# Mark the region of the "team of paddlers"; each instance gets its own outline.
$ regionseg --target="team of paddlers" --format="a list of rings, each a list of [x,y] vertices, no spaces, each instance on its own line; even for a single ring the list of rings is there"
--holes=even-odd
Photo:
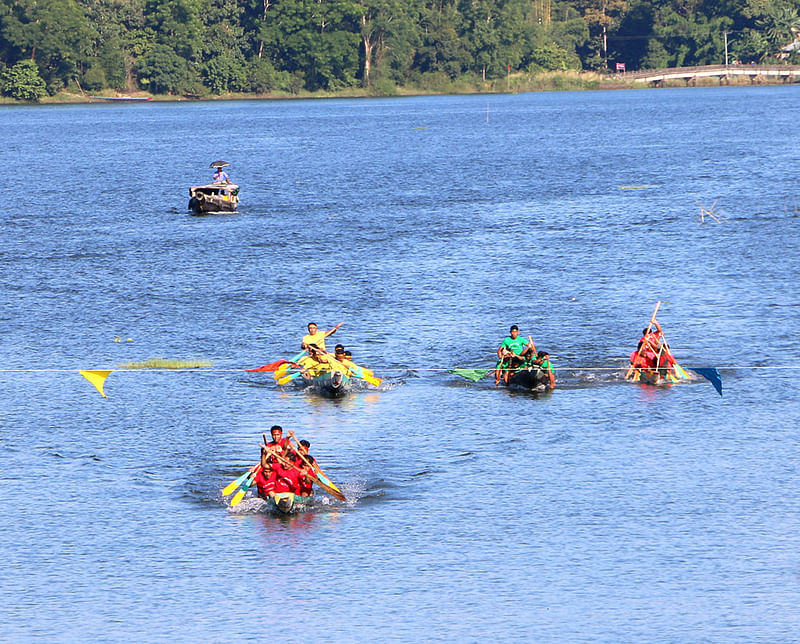
[[[325,340],[343,326],[341,322],[326,331],[320,331],[316,323],[312,322],[307,325],[308,333],[302,338],[301,347],[306,355],[293,361],[282,360],[258,369],[276,371],[276,380],[280,380],[290,365],[298,370],[297,374],[312,379],[328,371],[339,371],[348,376],[365,377],[371,382],[378,381],[370,370],[366,370],[352,362],[352,355],[341,344],[337,344],[332,354],[326,351]],[[534,371],[540,374],[538,382],[551,390],[555,388],[556,380],[553,366],[548,351],[538,350],[530,335],[525,339],[521,335],[517,324],[510,326],[509,335],[505,337],[497,350],[497,362],[494,369],[496,386],[502,381],[508,385],[514,375],[522,371]],[[625,377],[639,380],[640,374],[651,374],[662,379],[670,379],[682,373],[664,340],[660,325],[655,319],[655,311],[649,325],[644,330],[636,350],[630,354],[631,367]],[[470,378],[485,372],[481,370],[452,370]]]
[[[519,328],[516,324],[510,327],[509,335],[505,337],[497,351],[498,361],[495,368],[495,385],[498,385],[501,379],[507,384],[514,373],[524,370],[539,369],[544,373],[548,381],[546,385],[552,390],[555,386],[555,376],[548,351],[538,351],[530,335],[526,340],[519,335]]]
[[[259,496],[266,500],[278,493],[291,492],[299,496],[306,497],[313,495],[313,487],[317,474],[314,457],[308,453],[310,443],[303,439],[293,446],[289,437],[284,437],[282,427],[274,424],[269,431],[272,439],[261,448],[260,468],[256,470],[255,481]]]

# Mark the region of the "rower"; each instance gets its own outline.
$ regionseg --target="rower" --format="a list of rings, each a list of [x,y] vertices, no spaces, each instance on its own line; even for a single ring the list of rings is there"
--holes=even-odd
[[[658,365],[663,333],[659,323],[654,320],[653,323],[656,329],[652,331],[649,326],[643,329],[642,336],[637,346],[636,354],[645,360],[638,360],[639,364],[644,363],[644,368],[655,369]]]
[[[543,350],[540,350],[537,355],[536,358],[532,363],[540,368],[548,377],[549,383],[549,387],[551,390],[555,388],[555,377],[553,368],[550,359],[549,353]]]
[[[311,496],[313,493],[313,480],[311,477],[314,473],[313,466],[313,457],[307,455],[305,456],[306,462],[298,454],[295,462],[295,466],[299,474],[298,479],[298,489],[297,493],[301,496]]]
[[[261,469],[256,473],[255,482],[257,486],[258,494],[262,499],[267,500],[275,495],[277,480],[277,474],[273,468],[274,457],[268,455],[268,450],[262,447],[261,452]]]
[[[278,472],[278,480],[276,484],[276,490],[282,492],[288,491],[302,496],[303,491],[305,487],[302,481],[305,476],[304,465],[298,455],[292,453],[292,457],[287,460],[280,468]],[[300,463],[296,462],[300,459]]]
[[[307,325],[308,333],[303,338],[301,344],[301,348],[308,349],[311,344],[315,345],[325,351],[325,339],[334,333],[342,326],[343,322],[338,323],[331,329],[327,331],[318,331],[317,323],[311,322]]]
[[[277,425],[273,425],[270,430],[270,434],[273,440],[267,443],[267,447],[280,453],[283,454],[291,450],[290,438],[282,436],[283,430],[281,426]]]
[[[510,326],[509,336],[505,337],[497,351],[498,361],[495,372],[495,385],[499,384],[501,372],[507,385],[512,371],[535,353],[535,346],[531,340],[527,341],[523,338],[519,337],[519,327],[515,325]]]
[[[312,343],[308,347],[308,355],[302,358],[298,362],[303,376],[313,378],[330,369],[329,364],[324,352],[317,345]]]

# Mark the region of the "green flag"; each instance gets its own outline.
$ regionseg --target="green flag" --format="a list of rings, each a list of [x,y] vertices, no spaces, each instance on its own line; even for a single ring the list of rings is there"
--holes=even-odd
[[[493,369],[449,369],[448,372],[461,376],[474,382],[478,381],[485,377]]]

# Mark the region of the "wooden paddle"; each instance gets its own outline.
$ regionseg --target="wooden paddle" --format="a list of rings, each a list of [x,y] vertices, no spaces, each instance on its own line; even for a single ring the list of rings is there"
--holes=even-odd
[[[658,301],[648,324],[645,336],[648,334],[651,327],[655,321],[656,315],[662,301]],[[631,365],[625,376],[625,379],[629,379],[636,369],[636,373],[637,377],[633,379],[638,381],[639,372],[637,367],[633,367],[636,360],[634,360]],[[643,342],[638,351],[636,357],[638,359],[645,347],[645,343]]]
[[[662,330],[661,336],[662,338],[662,349],[672,360],[672,367],[675,373],[675,379],[692,379],[682,366],[678,364],[666,340],[665,335]]]
[[[277,380],[277,385],[284,385],[300,376],[302,372],[298,371],[288,375]]]
[[[305,463],[315,471],[322,482],[329,488],[329,492],[341,500],[346,502],[346,499],[341,491],[324,472],[317,462],[311,463],[300,450],[301,445],[291,429],[289,430],[289,434],[297,446],[296,453],[302,458]]]
[[[222,496],[227,496],[231,494],[237,488],[259,467],[259,464],[256,464],[243,474],[239,477],[227,485],[222,491]]]
[[[252,485],[255,480],[256,476],[258,472],[261,468],[260,463],[245,481],[240,490],[234,496],[231,501],[231,506],[234,507],[238,505],[242,500],[249,489]]]
[[[340,361],[331,354],[325,354],[332,367],[345,372],[350,371],[357,377],[362,379],[376,387],[380,385],[382,381],[382,379],[374,377],[371,371],[363,368],[348,360]]]

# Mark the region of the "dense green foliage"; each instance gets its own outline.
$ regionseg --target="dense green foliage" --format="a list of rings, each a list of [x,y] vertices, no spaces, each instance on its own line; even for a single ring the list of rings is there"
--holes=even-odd
[[[370,87],[374,93],[392,93],[397,86],[432,88],[461,80],[478,83],[501,79],[511,72],[611,70],[616,62],[624,62],[628,69],[723,63],[726,39],[730,60],[765,62],[797,61],[800,55],[789,47],[800,33],[800,0],[21,0],[0,0],[0,64],[3,94],[34,101],[46,91],[52,94],[72,85],[94,92],[106,87],[124,91],[141,89],[155,93],[206,93],[338,90],[359,86]]]

